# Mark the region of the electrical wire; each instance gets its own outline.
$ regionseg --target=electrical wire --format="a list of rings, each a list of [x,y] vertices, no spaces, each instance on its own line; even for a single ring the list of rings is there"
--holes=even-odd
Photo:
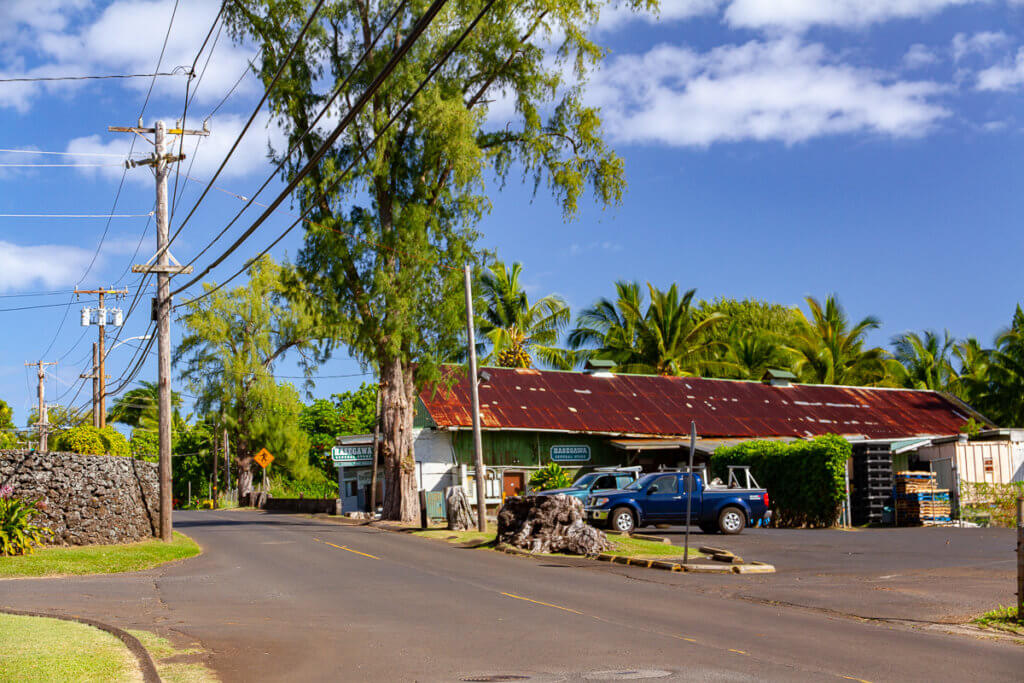
[[[117,79],[125,79],[151,77],[155,80],[156,77],[181,75],[186,72],[182,71],[183,67],[177,67],[174,71],[137,74],[86,75],[72,76],[48,77],[22,77],[0,78],[0,82],[34,82],[57,81],[92,80]]]
[[[353,160],[345,170],[338,174],[336,179],[327,190],[318,192],[319,199],[336,188],[358,161],[361,155],[373,146],[407,108],[466,38],[497,0],[489,0],[457,39],[434,65],[412,94],[393,115],[377,135],[361,149],[359,154],[353,155]],[[283,239],[296,225],[307,219],[308,214],[316,207],[317,201],[312,201],[302,215],[265,249],[249,260],[237,271],[226,280],[207,290],[201,295],[175,306],[186,306],[210,295],[242,273]],[[221,256],[184,286],[186,287],[200,279],[222,261],[253,232],[273,209],[269,207],[254,224]],[[369,96],[372,96],[372,84],[352,108],[354,109]],[[291,183],[284,191],[289,193],[296,183]],[[435,4],[444,4],[445,0],[435,0]],[[350,119],[348,114],[339,126]],[[336,129],[334,137],[340,136],[340,131]],[[329,138],[325,144],[333,144],[333,140]],[[172,293],[181,292],[182,287]],[[307,163],[304,171],[310,167]],[[314,156],[315,162],[320,160]],[[350,111],[351,117],[355,115]]]
[[[114,219],[149,217],[154,216],[152,211],[148,213],[134,214],[0,214],[0,218],[58,218],[81,219]]]
[[[158,72],[164,56],[174,22],[179,3],[179,0],[175,0],[171,15],[165,35],[162,47],[159,55],[155,72]],[[145,99],[140,112],[139,118],[141,119],[150,99],[156,80],[155,74],[152,79]],[[192,74],[190,70],[189,78]]]
[[[251,198],[242,198],[248,203],[240,209],[229,223],[197,254],[185,265],[191,265],[227,232],[248,209],[255,201],[262,192],[277,176],[293,153],[297,150],[299,146],[314,129],[324,115],[328,112],[330,107],[358,71],[389,27],[405,7],[407,0],[402,0],[392,13],[353,66],[346,77],[335,89],[333,93],[307,128],[292,145],[266,179]],[[209,181],[204,194],[214,187],[216,176]],[[173,242],[184,226],[184,221],[169,241]]]
[[[52,155],[63,156],[86,157],[109,157],[124,158],[127,154],[111,153],[81,152],[59,152],[24,149],[0,149],[0,152],[13,154],[17,153],[35,155]]]
[[[0,167],[11,168],[65,168],[106,167],[119,167],[124,165],[121,163],[114,164],[92,163],[76,163],[54,164],[30,164],[8,163],[0,163]]]
[[[253,122],[289,63],[323,5],[326,0],[319,0],[280,65],[264,92],[259,102],[256,106],[211,179],[211,184],[217,179]],[[210,188],[206,187],[188,214],[168,241],[162,250],[158,252],[158,256],[168,249],[187,224],[209,192]]]
[[[7,312],[29,310],[47,308],[54,308],[67,305],[64,303],[57,303],[53,304],[42,304],[8,308],[4,308],[0,309],[0,312]],[[82,303],[98,303],[98,300],[94,301],[87,301]]]
[[[379,89],[423,33],[448,0],[434,0],[423,15],[416,22],[389,60],[366,89],[362,92],[357,100],[300,171],[295,174],[284,189],[242,235],[226,250],[202,271],[183,286],[171,292],[176,294],[185,288],[202,280],[205,275],[222,262],[246,240],[273,212],[291,193],[298,185],[319,163],[340,136]],[[304,214],[308,214],[315,206],[311,204]],[[415,92],[418,93],[425,84],[426,79]],[[481,13],[471,26],[475,26]],[[188,263],[194,263],[198,255]],[[490,7],[494,0],[484,7]],[[433,76],[434,70],[427,77]],[[459,40],[460,44],[465,34]],[[209,247],[199,253],[204,253]],[[451,54],[450,50],[445,58]],[[340,178],[335,184],[340,183]]]

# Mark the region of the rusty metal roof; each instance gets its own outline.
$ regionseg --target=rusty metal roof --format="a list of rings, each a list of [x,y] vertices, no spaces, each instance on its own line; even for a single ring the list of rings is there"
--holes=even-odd
[[[956,434],[973,411],[933,391],[811,385],[773,386],[757,382],[632,375],[617,375],[520,369],[486,368],[491,378],[479,385],[483,428],[494,429],[595,433],[622,436],[686,436],[694,419],[701,437],[807,437],[831,433],[879,438]],[[446,371],[454,382],[425,387],[419,394],[430,416],[439,428],[471,428],[471,410],[467,372],[463,367],[449,366]]]

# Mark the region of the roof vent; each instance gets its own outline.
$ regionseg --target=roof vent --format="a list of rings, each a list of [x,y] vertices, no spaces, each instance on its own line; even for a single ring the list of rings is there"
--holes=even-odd
[[[614,377],[613,371],[616,365],[615,361],[603,359],[589,359],[585,365],[585,373],[597,377]]]
[[[797,378],[795,374],[786,370],[770,368],[767,369],[762,377],[762,382],[774,386],[786,387],[791,386]]]

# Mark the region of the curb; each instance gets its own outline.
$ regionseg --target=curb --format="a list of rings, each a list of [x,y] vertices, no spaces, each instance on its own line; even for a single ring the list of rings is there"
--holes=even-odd
[[[161,679],[151,655],[138,638],[119,628],[91,619],[81,617],[30,611],[14,610],[0,607],[0,612],[11,615],[48,618],[81,623],[102,630],[120,639],[130,652],[135,656],[142,673],[144,683],[161,683]]]
[[[595,556],[579,556],[586,559],[592,559],[621,565],[664,570],[674,572],[729,574],[760,574],[775,573],[775,566],[759,562],[751,562],[747,564],[713,565],[689,563],[685,564],[653,559],[643,559],[602,553]],[[531,552],[502,543],[495,546],[496,550],[509,554],[532,557],[545,557]]]

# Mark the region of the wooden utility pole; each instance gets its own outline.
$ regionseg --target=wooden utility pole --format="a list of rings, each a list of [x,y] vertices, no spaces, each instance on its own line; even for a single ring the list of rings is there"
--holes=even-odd
[[[172,415],[170,377],[171,362],[170,323],[171,302],[169,282],[171,274],[191,273],[193,267],[172,263],[169,248],[169,226],[167,181],[169,164],[181,161],[185,155],[167,154],[166,134],[208,136],[209,130],[186,130],[180,124],[169,131],[163,121],[157,121],[153,128],[144,128],[140,119],[138,127],[109,127],[110,132],[127,132],[135,134],[152,134],[154,138],[154,154],[149,160],[128,162],[133,167],[142,165],[153,166],[156,183],[156,204],[155,211],[157,239],[156,262],[132,266],[133,273],[157,273],[157,293],[156,302],[158,345],[158,393],[159,415],[158,422],[160,505],[160,528],[162,541],[171,542],[173,538],[172,518],[171,457],[171,419]]]
[[[25,362],[26,366],[38,366],[38,386],[37,390],[38,402],[38,412],[39,418],[36,424],[39,431],[39,452],[48,452],[48,420],[44,396],[45,388],[45,374],[44,367],[47,365],[57,365],[57,362],[45,362],[41,360],[33,363]]]
[[[225,426],[222,433],[223,437],[223,445],[224,460],[226,491],[230,491],[232,486],[231,482],[230,459],[228,436],[228,431]]]
[[[100,288],[92,290],[80,290],[76,288],[73,292],[77,295],[88,294],[98,294],[98,304],[96,322],[98,329],[98,365],[94,354],[94,373],[96,377],[94,381],[94,403],[93,407],[94,421],[94,426],[103,429],[106,425],[106,415],[105,404],[106,392],[105,357],[107,353],[105,346],[105,329],[108,324],[120,325],[119,311],[117,311],[115,317],[112,321],[108,319],[108,312],[105,306],[105,296],[109,294],[113,295],[117,298],[128,294],[128,289],[112,289]],[[84,308],[82,318],[83,327],[91,323],[88,314],[91,309]]]
[[[92,366],[91,373],[87,374],[81,374],[79,378],[86,379],[92,379],[92,422],[94,427],[100,428],[99,390],[98,351],[98,346],[95,341],[92,345]]]
[[[1016,500],[1017,544],[1017,618],[1019,623],[1024,623],[1024,496],[1018,496]]]
[[[474,447],[474,459],[476,486],[477,508],[477,521],[478,531],[486,532],[486,504],[485,497],[486,493],[485,470],[483,462],[479,401],[476,351],[475,344],[475,329],[472,296],[471,268],[467,262],[464,269],[465,275],[465,290],[468,348],[470,367],[470,382]]]

